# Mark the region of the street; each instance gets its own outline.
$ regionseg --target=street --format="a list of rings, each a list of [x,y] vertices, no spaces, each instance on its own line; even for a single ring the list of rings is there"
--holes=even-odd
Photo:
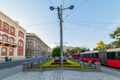
[[[16,66],[21,65],[25,62],[32,62],[30,61],[34,62],[38,63],[37,62],[42,60],[43,61],[49,57],[42,57],[40,58],[35,58],[23,60],[18,61],[14,61],[2,63],[0,63],[0,70],[8,68],[11,68]]]

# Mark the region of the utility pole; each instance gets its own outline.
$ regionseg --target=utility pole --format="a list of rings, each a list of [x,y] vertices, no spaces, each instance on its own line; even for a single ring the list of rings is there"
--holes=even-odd
[[[63,29],[62,29],[63,17],[62,19],[63,10],[70,9],[71,11],[74,7],[73,5],[69,6],[71,7],[63,8],[61,4],[59,7],[55,8],[52,6],[50,6],[50,10],[54,11],[52,10],[57,9],[58,13],[58,17],[60,24],[60,54],[61,58],[60,56],[61,63],[61,67],[63,67]]]

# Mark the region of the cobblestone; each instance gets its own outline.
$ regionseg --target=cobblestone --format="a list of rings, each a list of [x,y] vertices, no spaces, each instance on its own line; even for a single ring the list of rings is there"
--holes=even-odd
[[[84,72],[76,71],[62,70],[54,70],[52,71],[38,72],[20,72],[14,75],[12,75],[6,78],[2,79],[3,80],[120,80],[120,79],[112,75],[106,74],[108,73],[98,72]]]

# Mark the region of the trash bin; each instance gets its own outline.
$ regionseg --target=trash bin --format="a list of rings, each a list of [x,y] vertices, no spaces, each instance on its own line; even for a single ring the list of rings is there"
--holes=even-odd
[[[5,61],[8,62],[6,61],[11,61],[11,57],[5,57]]]

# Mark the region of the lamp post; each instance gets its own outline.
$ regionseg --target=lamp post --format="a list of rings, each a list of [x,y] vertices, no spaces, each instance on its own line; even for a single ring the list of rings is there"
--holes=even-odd
[[[50,6],[50,10],[54,11],[52,10],[57,9],[58,13],[58,17],[60,24],[60,54],[61,58],[60,56],[61,62],[61,67],[63,67],[63,34],[62,27],[63,19],[62,18],[63,10],[70,9],[71,11],[74,7],[73,5],[69,6],[71,7],[63,8],[61,4],[59,7],[55,8],[52,6]]]

